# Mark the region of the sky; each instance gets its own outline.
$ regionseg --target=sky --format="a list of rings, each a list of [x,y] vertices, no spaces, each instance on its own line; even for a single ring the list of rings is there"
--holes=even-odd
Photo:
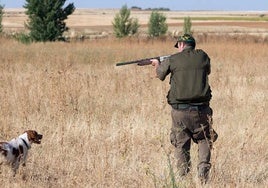
[[[76,8],[113,8],[120,9],[123,5],[127,5],[128,9],[134,6],[139,7],[143,9],[150,8],[168,8],[171,10],[180,10],[184,11],[191,10],[208,10],[243,11],[268,11],[268,0],[66,0],[66,3],[74,3]],[[0,5],[4,5],[5,8],[22,8],[25,3],[25,0],[0,0]]]

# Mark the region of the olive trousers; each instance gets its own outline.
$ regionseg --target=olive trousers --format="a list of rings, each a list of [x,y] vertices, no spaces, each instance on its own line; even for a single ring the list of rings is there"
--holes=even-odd
[[[199,160],[198,165],[198,175],[202,182],[206,182],[208,178],[209,172],[211,165],[210,161],[211,155],[212,137],[211,133],[212,119],[212,109],[208,106],[194,106],[183,109],[176,109],[172,108],[171,114],[172,118],[172,126],[170,136],[171,143],[175,146],[175,157],[177,161],[177,165],[178,171],[179,176],[184,176],[190,171],[191,165],[190,155],[191,141],[198,144],[198,156]],[[214,134],[216,132],[213,130]]]

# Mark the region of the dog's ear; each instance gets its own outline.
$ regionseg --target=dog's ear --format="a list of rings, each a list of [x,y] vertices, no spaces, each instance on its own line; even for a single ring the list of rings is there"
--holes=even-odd
[[[32,143],[40,144],[41,142],[41,140],[43,136],[40,134],[39,134],[34,130],[29,130],[25,131],[27,134],[28,140]]]
[[[27,133],[27,134],[29,141],[35,138],[36,133],[37,135],[36,131],[32,130],[28,130],[24,132]]]

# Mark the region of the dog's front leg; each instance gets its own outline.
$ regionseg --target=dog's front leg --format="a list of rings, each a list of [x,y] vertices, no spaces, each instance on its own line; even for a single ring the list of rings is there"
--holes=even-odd
[[[19,160],[17,159],[16,161],[12,163],[13,177],[15,177],[17,170],[19,167]]]
[[[25,167],[26,165],[26,163],[27,153],[23,154],[20,156],[19,162],[23,165],[21,166]]]

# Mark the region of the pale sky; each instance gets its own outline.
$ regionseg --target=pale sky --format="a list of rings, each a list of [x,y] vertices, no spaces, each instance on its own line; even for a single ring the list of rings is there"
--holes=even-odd
[[[171,10],[216,10],[239,11],[268,11],[268,0],[67,0],[66,3],[70,3],[70,2],[74,3],[76,8],[120,8],[124,5],[127,5],[130,9],[133,5],[144,9],[149,8],[168,8]],[[25,0],[0,0],[0,4],[7,8],[22,8],[25,3]]]

